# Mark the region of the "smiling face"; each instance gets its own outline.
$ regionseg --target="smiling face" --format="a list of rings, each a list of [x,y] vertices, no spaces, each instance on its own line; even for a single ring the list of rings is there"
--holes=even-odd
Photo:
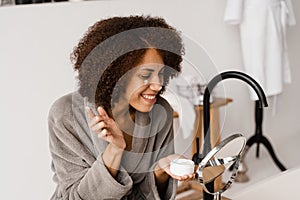
[[[155,49],[150,49],[146,51],[146,52],[142,60],[138,65],[138,66],[133,69],[130,79],[127,83],[126,91],[125,96],[130,105],[137,110],[141,112],[149,112],[152,108],[157,98],[158,94],[162,88],[164,74],[164,63],[162,58],[159,54]]]

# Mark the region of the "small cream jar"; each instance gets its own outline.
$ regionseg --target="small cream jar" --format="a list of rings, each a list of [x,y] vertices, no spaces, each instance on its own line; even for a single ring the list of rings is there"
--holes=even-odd
[[[175,159],[171,161],[170,165],[170,169],[171,173],[178,176],[182,176],[192,174],[194,173],[194,162],[192,160],[186,159]]]

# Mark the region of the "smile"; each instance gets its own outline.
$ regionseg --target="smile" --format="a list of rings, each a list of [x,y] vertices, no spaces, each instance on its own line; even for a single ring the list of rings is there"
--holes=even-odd
[[[156,95],[142,95],[142,97],[144,97],[146,99],[150,100],[154,100],[156,97]]]

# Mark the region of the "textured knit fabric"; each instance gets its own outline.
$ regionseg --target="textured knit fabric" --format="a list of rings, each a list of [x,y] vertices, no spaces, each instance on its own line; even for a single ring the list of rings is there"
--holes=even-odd
[[[102,158],[102,154],[107,144],[107,142],[97,138],[93,132],[88,128],[84,100],[77,92],[75,92],[64,96],[55,101],[50,110],[48,119],[49,129],[49,140],[52,159],[52,169],[54,173],[53,179],[56,183],[57,187],[51,199],[85,200],[118,199],[160,199],[156,186],[153,169],[157,161],[162,158],[174,153],[173,132],[173,110],[164,98],[159,98],[150,113],[136,113],[136,125],[134,129],[132,146],[132,150],[128,152],[124,152],[120,168],[117,177],[113,178],[104,164]],[[170,178],[163,199],[175,199],[177,182]],[[150,115],[150,120],[147,124],[143,123],[144,119],[149,119]]]

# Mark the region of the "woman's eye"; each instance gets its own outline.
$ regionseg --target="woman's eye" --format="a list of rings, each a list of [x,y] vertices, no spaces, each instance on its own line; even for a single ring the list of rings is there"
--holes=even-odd
[[[141,78],[145,80],[146,79],[148,79],[152,76],[150,75],[140,75]]]

